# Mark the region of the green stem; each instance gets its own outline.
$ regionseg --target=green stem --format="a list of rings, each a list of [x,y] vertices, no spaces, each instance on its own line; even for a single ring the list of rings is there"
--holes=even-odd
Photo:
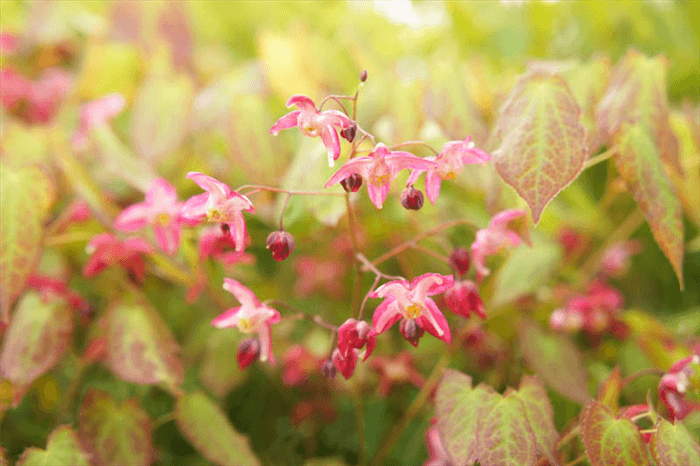
[[[582,171],[588,169],[590,167],[608,159],[617,153],[619,149],[617,146],[613,146],[613,147],[602,153],[588,159],[583,165]]]

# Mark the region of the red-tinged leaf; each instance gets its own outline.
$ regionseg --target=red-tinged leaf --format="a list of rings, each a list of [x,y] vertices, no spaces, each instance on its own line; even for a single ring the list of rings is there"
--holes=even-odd
[[[70,346],[73,326],[72,313],[66,301],[52,295],[46,303],[38,293],[31,291],[24,295],[18,305],[4,340],[0,357],[0,375],[13,383],[14,403],[16,407],[27,389],[36,379],[54,366]]]
[[[543,454],[544,454],[552,465],[557,465],[554,447],[559,435],[557,433],[553,418],[553,409],[545,388],[541,381],[537,377],[526,375],[521,381],[517,394],[517,396],[523,403],[530,427],[535,437],[538,449]]]
[[[650,465],[648,454],[642,437],[634,423],[626,418],[616,419],[608,408],[598,401],[591,400],[584,406],[581,417],[581,423],[582,437],[588,458],[592,466],[645,466]]]
[[[31,447],[24,451],[17,463],[18,466],[90,466],[89,455],[84,451],[76,434],[70,426],[65,425],[57,427],[48,437],[46,450]],[[0,465],[4,464],[0,458]]]
[[[537,458],[537,444],[535,436],[531,429],[525,407],[514,391],[508,395],[502,397],[492,405],[479,427],[479,462],[481,466],[529,466],[534,464]]]
[[[144,302],[121,302],[112,306],[106,315],[107,329],[107,360],[114,373],[122,379],[139,384],[151,384],[164,383],[175,388],[182,382],[184,373],[183,365],[179,358],[179,347],[161,317]]]
[[[610,375],[598,388],[597,399],[599,401],[608,407],[614,412],[618,412],[620,393],[621,395],[622,385],[621,373],[619,367],[615,367],[615,368]]]
[[[248,439],[234,430],[224,413],[204,394],[196,392],[182,396],[177,402],[175,414],[177,424],[180,429],[198,451],[207,459],[221,466],[255,466],[261,464],[250,448]]]
[[[678,143],[669,125],[669,113],[666,92],[666,74],[668,66],[667,59],[660,55],[650,59],[635,50],[630,50],[613,70],[606,92],[599,104],[596,114],[597,123],[605,139],[611,143],[616,139],[616,135],[625,123],[642,125],[651,135],[662,159],[674,167],[679,173],[683,172],[678,153]]]
[[[91,389],[87,394],[81,405],[79,413],[79,433],[83,444],[91,455],[96,466],[149,466],[153,460],[153,454],[151,438],[151,421],[135,400],[127,400],[119,406],[110,396],[107,392]]]
[[[518,81],[504,106],[497,124],[500,146],[493,154],[495,168],[507,184],[511,185],[529,205],[535,224],[539,221],[542,211],[552,198],[579,175],[587,155],[585,130],[579,122],[581,110],[562,77],[540,73],[528,73]]]
[[[471,379],[468,375],[452,370],[446,370],[436,392],[435,400],[436,404],[437,427],[445,450],[448,454],[453,464],[464,465],[473,464],[478,458],[478,442],[479,422],[490,404],[498,399],[498,395],[489,387],[481,385],[472,390]]]
[[[655,239],[673,267],[678,277],[681,289],[684,289],[682,268],[684,249],[684,237],[680,203],[658,157],[657,151],[651,138],[641,125],[623,127],[616,159],[618,170],[627,183],[632,194],[648,221]]]
[[[559,394],[575,402],[583,403],[590,398],[586,382],[587,374],[580,352],[567,335],[544,333],[536,323],[524,320],[520,326],[519,337],[522,353],[530,365],[544,382]]]
[[[679,423],[673,424],[661,418],[656,426],[656,432],[652,433],[651,446],[652,455],[658,466],[675,466],[696,465],[700,464],[700,446],[697,439],[693,438],[684,425]]]
[[[53,189],[51,181],[43,170],[36,167],[17,168],[1,163],[0,170],[0,323],[9,323],[11,306],[22,290],[26,281],[37,261],[41,252],[42,222],[51,204],[53,196]]]

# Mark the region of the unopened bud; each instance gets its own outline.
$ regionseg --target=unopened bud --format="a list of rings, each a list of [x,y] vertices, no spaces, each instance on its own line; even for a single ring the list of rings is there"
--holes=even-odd
[[[363,83],[367,80],[368,74],[366,69],[362,71],[359,76],[360,81]]]
[[[237,353],[237,359],[240,369],[244,369],[259,358],[260,354],[261,345],[259,339],[246,339],[241,342],[238,348]]]
[[[404,190],[401,196],[401,203],[404,208],[410,210],[419,210],[422,208],[424,201],[424,197],[421,191],[416,189],[411,185]]]
[[[466,274],[470,267],[470,258],[469,253],[465,248],[458,247],[451,254],[449,259],[451,267],[461,275]]]
[[[294,240],[291,234],[285,231],[281,230],[270,233],[267,239],[267,247],[272,253],[273,258],[278,261],[282,261],[287,258],[294,248]]]
[[[322,367],[322,372],[325,378],[330,379],[331,379],[335,378],[337,371],[336,367],[335,366],[332,361],[328,360],[326,361],[325,361]]]
[[[340,135],[344,138],[349,142],[353,142],[356,136],[357,132],[357,126],[355,122],[352,122],[351,125],[344,129],[340,130]]]
[[[357,192],[360,188],[363,181],[362,176],[358,173],[354,173],[339,182],[347,193],[353,192]]]

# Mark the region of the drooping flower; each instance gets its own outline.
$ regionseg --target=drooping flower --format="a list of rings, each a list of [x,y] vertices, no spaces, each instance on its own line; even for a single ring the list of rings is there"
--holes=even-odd
[[[191,179],[207,192],[202,194],[196,195],[187,200],[181,207],[179,213],[182,219],[189,222],[201,222],[207,219],[212,222],[229,224],[231,234],[234,240],[236,251],[243,251],[246,232],[246,226],[242,211],[254,213],[254,207],[248,198],[232,190],[225,184],[213,178],[198,172],[189,172],[185,177]]]
[[[0,89],[0,100],[3,106],[29,123],[47,123],[52,119],[73,81],[73,76],[63,69],[51,68],[44,70],[39,78],[33,81],[29,80],[11,68],[2,70],[0,78],[2,82]]]
[[[153,180],[145,196],[145,202],[134,204],[124,210],[116,219],[114,225],[117,230],[127,232],[137,231],[147,226],[152,228],[158,246],[168,254],[174,254],[179,249],[182,224],[188,224],[179,215],[180,204],[178,200],[177,192],[173,186],[164,179],[158,178]]]
[[[475,312],[482,319],[486,318],[484,305],[479,293],[477,286],[474,282],[467,280],[462,281],[456,281],[452,287],[445,291],[444,299],[447,307],[454,313],[469,319],[471,312]]]
[[[327,360],[323,357],[316,356],[302,345],[294,345],[287,350],[283,357],[283,363],[284,369],[282,375],[282,382],[288,386],[298,386],[302,385],[312,376],[321,372],[324,364]]]
[[[472,257],[477,273],[479,281],[491,272],[485,265],[485,256],[497,254],[506,248],[518,246],[524,240],[515,232],[507,228],[509,223],[517,218],[525,216],[526,212],[520,209],[509,209],[501,212],[495,215],[491,220],[487,228],[476,231],[476,238],[471,247],[472,251]]]
[[[696,348],[696,354],[689,356],[678,361],[671,366],[666,374],[662,376],[658,387],[659,397],[666,406],[674,419],[681,420],[694,411],[700,411],[700,349]]]
[[[555,309],[550,318],[550,325],[555,331],[572,332],[583,330],[591,335],[599,335],[609,330],[622,339],[626,336],[626,326],[620,318],[620,311],[623,305],[623,299],[620,292],[599,280],[594,280],[588,287],[585,294],[575,295],[569,300],[564,308]]]
[[[272,257],[277,261],[282,261],[286,259],[292,251],[294,247],[294,238],[289,232],[281,230],[279,231],[274,231],[269,234],[267,238],[267,247],[272,253]]]
[[[211,258],[226,265],[232,265],[236,263],[251,264],[255,262],[255,257],[242,251],[236,249],[236,244],[230,232],[231,229],[229,224],[223,223],[222,224],[205,228],[201,231],[199,239],[199,253],[201,261],[211,257]]]
[[[225,278],[223,288],[233,294],[242,306],[229,309],[212,320],[211,324],[216,327],[221,328],[236,327],[245,334],[257,333],[260,341],[260,360],[264,362],[268,360],[274,365],[275,361],[271,346],[271,324],[279,323],[280,315],[278,311],[261,303],[253,292],[237,281],[229,278]]]
[[[369,295],[373,298],[384,298],[383,302],[378,306],[373,315],[373,333],[378,334],[388,330],[392,325],[401,320],[412,323],[439,339],[447,343],[451,341],[450,329],[445,318],[433,300],[429,297],[443,292],[453,286],[454,280],[452,276],[430,273],[414,278],[410,283],[406,280],[396,280],[386,283]],[[417,342],[411,344],[417,345]]]
[[[366,322],[357,320],[350,318],[338,328],[338,349],[343,357],[347,357],[349,352],[353,349],[360,350],[366,346],[366,350],[362,360],[365,361],[372,353],[376,345],[376,336],[371,333],[372,329]]]
[[[107,121],[121,112],[125,105],[125,99],[120,93],[112,93],[102,98],[87,103],[82,106],[80,110],[80,115],[79,126],[74,136],[72,144],[75,149],[80,150],[88,146],[88,137],[92,128],[99,127],[105,125]]]
[[[379,373],[380,378],[378,387],[378,391],[381,396],[389,396],[395,384],[410,383],[419,388],[423,386],[424,380],[422,376],[415,366],[413,358],[409,352],[402,352],[393,357],[377,356],[370,361],[370,367]]]
[[[239,345],[237,350],[236,357],[239,367],[242,370],[260,358],[261,345],[260,340],[253,338],[249,338],[243,340]]]
[[[351,348],[345,356],[341,354],[340,350],[336,348],[332,353],[331,359],[334,365],[341,373],[345,379],[349,379],[353,374],[359,359],[359,354],[358,349]]]
[[[434,156],[426,157],[426,160],[430,160],[436,163],[435,167],[430,169],[414,169],[411,174],[407,182],[407,186],[413,185],[422,172],[427,171],[426,175],[425,188],[428,199],[434,204],[439,194],[442,180],[451,180],[460,174],[465,164],[483,164],[491,160],[491,156],[485,152],[476,148],[468,135],[464,141],[451,141],[446,143],[438,156]]]
[[[336,127],[343,129],[349,128],[353,122],[342,112],[334,110],[318,111],[314,102],[309,97],[302,95],[294,95],[287,102],[287,107],[297,106],[299,110],[293,111],[280,118],[270,129],[271,135],[277,135],[282,130],[297,126],[303,134],[310,137],[316,137],[320,136],[327,149],[329,166],[334,166],[334,161],[340,157],[340,142]]]
[[[126,269],[139,281],[143,281],[145,277],[145,261],[142,254],[153,252],[154,248],[144,240],[142,238],[132,237],[122,241],[118,240],[112,233],[102,233],[91,239],[86,247],[86,251],[91,255],[84,267],[82,272],[84,277],[90,277],[99,273],[108,267],[114,265],[118,265]]]
[[[390,183],[402,169],[427,170],[436,167],[436,163],[404,151],[391,151],[383,144],[379,142],[368,156],[352,158],[341,167],[325,184],[325,188],[332,186],[354,174],[359,174],[365,179],[370,199],[377,208],[381,209],[390,189]]]

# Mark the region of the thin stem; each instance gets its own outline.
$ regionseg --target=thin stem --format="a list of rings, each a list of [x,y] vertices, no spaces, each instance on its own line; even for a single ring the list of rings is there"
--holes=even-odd
[[[563,437],[559,439],[555,445],[555,451],[559,449],[565,444],[580,434],[581,430],[581,428],[580,424],[579,424],[570,431]]]
[[[635,380],[641,377],[649,375],[659,376],[660,377],[664,375],[665,371],[655,368],[648,368],[629,375],[621,380],[621,387],[624,387]]]
[[[307,191],[289,190],[260,185],[244,185],[239,187],[236,191],[237,192],[243,189],[250,189],[252,190],[244,195],[248,196],[257,193],[261,191],[267,191],[274,192],[283,193],[291,195],[315,195],[338,196],[344,196],[345,193],[332,192],[324,191]]]
[[[339,100],[355,100],[357,96],[353,97],[340,95],[329,95],[322,100],[319,105],[318,110],[320,112],[328,101],[331,100],[335,101],[343,110],[346,115],[350,115],[349,114],[344,105]]]
[[[337,331],[338,327],[325,321],[318,315],[309,314],[287,303],[277,300],[271,299],[263,302],[264,305],[270,305],[278,307],[282,307],[296,312],[296,314],[284,317],[285,319],[292,320],[296,320],[303,319],[311,321],[322,327],[326,328],[332,331]]]
[[[402,147],[415,146],[422,146],[427,148],[431,151],[437,156],[439,155],[439,152],[430,145],[422,141],[421,141],[415,140],[417,141],[409,141],[398,144],[391,147],[389,148],[392,150],[397,149]]]
[[[359,249],[357,237],[357,229],[352,206],[350,200],[349,193],[346,193],[346,206],[348,217],[349,230],[350,234],[353,256],[359,253]],[[353,313],[358,309],[359,299],[361,291],[362,275],[359,265],[353,260],[354,276],[353,290],[351,300],[351,308]]]
[[[373,284],[368,292],[363,299],[358,314],[358,316],[357,321],[362,320],[363,314],[364,309],[367,301],[370,295],[374,290],[379,282],[381,278],[380,276],[376,276],[375,280]]]
[[[421,245],[415,243],[410,246],[411,248],[422,252],[428,255],[446,263],[449,264],[449,258],[446,256],[432,250]]]
[[[158,418],[152,423],[151,430],[152,432],[156,430],[162,426],[163,425],[171,421],[175,420],[175,414],[174,412],[170,412],[163,415]]]
[[[404,277],[387,275],[379,271],[374,264],[367,259],[362,253],[357,253],[356,257],[363,265],[366,269],[371,271],[378,277],[390,280],[404,280]]]
[[[288,192],[284,202],[281,210],[279,223],[280,225],[280,231],[284,231],[283,224],[284,213],[292,194]]]
[[[585,452],[578,457],[572,461],[565,464],[564,466],[573,466],[587,459],[587,456]]]
[[[613,147],[602,153],[588,159],[583,165],[582,170],[586,170],[592,166],[606,160],[611,157],[617,153],[619,149],[617,146],[613,146]]]

